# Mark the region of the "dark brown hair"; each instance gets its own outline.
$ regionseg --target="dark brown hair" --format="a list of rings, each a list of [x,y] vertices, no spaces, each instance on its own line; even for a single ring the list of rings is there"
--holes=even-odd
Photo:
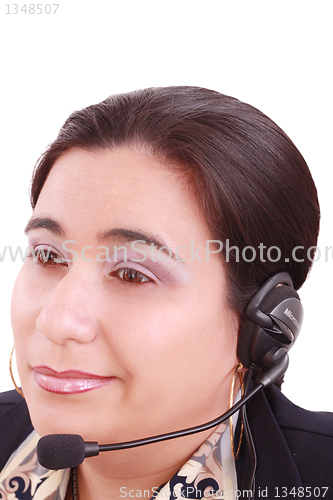
[[[65,151],[77,147],[93,151],[127,145],[142,145],[158,158],[186,173],[195,190],[198,202],[205,217],[213,239],[239,247],[239,259],[235,250],[231,252],[226,267],[230,305],[241,317],[248,300],[267,278],[278,271],[289,271],[296,289],[302,285],[311,266],[314,250],[317,240],[320,215],[316,189],[305,160],[287,135],[270,119],[252,106],[214,91],[195,87],[168,87],[147,89],[109,97],[105,101],[73,113],[64,124],[57,138],[41,157],[35,168],[31,189],[31,202],[34,207],[48,174],[54,163]],[[276,246],[271,251],[269,260],[263,250]],[[253,252],[245,247],[256,248],[256,258],[252,261]]]

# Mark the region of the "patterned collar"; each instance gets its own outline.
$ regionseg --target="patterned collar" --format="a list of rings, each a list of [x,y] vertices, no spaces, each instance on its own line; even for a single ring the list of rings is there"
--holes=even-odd
[[[40,437],[34,430],[13,454],[0,474],[0,500],[64,500],[66,495],[67,487],[70,476],[70,469],[55,471],[51,471],[44,468],[38,463],[36,447]]]
[[[236,498],[237,492],[237,482],[235,464],[231,453],[229,431],[228,426],[222,423],[207,439],[173,477],[169,482],[154,490],[153,500],[180,499],[193,499]],[[38,463],[36,448],[39,436],[34,430],[13,454],[0,474],[0,500],[65,500],[70,474],[70,469],[55,471],[45,469]],[[120,492],[120,497],[130,497],[129,493],[124,487]]]
[[[237,492],[237,481],[235,463],[231,452],[229,430],[228,426],[224,424],[220,424],[217,428],[173,477],[172,479],[158,490],[154,496],[158,500],[165,500],[169,498],[176,500],[187,499],[195,499],[236,498]]]

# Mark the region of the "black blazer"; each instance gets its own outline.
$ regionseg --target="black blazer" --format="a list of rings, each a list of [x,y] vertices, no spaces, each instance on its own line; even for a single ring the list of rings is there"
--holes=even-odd
[[[318,498],[333,499],[333,413],[305,411],[293,404],[274,386],[264,391],[258,392],[248,404],[248,415],[258,460],[256,476],[256,499],[269,498],[267,499],[285,498],[294,500],[300,498]],[[13,391],[0,394],[0,471],[12,453],[33,429],[26,404],[23,398]],[[251,470],[251,462],[248,448],[244,443],[236,466],[239,492],[236,492],[240,498],[251,498],[247,492]]]
[[[299,407],[290,402],[275,385],[266,390],[260,392],[247,404],[250,425],[257,456],[257,467],[255,479],[256,491],[255,499],[267,498],[271,499],[280,498],[294,499],[303,498],[318,498],[333,499],[333,413],[323,412],[310,412]],[[243,498],[249,498],[246,492],[248,488],[251,469],[251,462],[248,446],[242,446],[241,454],[236,464],[238,483],[241,492],[245,490]]]

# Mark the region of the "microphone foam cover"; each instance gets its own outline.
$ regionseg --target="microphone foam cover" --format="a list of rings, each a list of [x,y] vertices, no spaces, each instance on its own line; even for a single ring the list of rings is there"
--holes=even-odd
[[[53,434],[42,437],[37,444],[37,449],[38,461],[44,468],[53,470],[64,469],[78,466],[82,463],[85,457],[85,443],[82,437],[76,434]]]

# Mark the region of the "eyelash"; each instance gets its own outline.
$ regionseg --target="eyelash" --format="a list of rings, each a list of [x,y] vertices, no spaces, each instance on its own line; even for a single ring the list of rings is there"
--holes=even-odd
[[[63,267],[67,267],[68,263],[60,255],[53,251],[46,249],[34,249],[34,252],[27,255],[27,258],[33,259],[37,264],[45,268],[55,267],[59,266]],[[109,274],[110,277],[119,277],[124,283],[129,284],[138,285],[145,284],[154,283],[154,280],[148,277],[148,276],[134,268],[124,267],[126,268],[121,268],[114,271]],[[125,279],[126,275],[131,274],[133,280],[133,274],[136,278],[140,277],[142,279],[139,281],[132,281],[129,279]],[[42,261],[41,256],[45,257],[47,259]],[[52,262],[49,261],[52,259]]]
[[[123,268],[117,269],[118,270],[111,272],[109,276],[114,277],[118,277],[124,282],[129,284],[138,285],[145,284],[154,283],[154,281],[146,275],[136,269],[125,267],[127,268]],[[139,282],[131,281],[123,278],[125,273],[130,273],[136,275],[136,277],[141,276],[139,277],[144,278]]]
[[[28,253],[27,258],[33,259],[36,263],[44,267],[66,266],[67,266],[67,264],[66,260],[61,257],[60,255],[53,251],[49,249],[42,248],[40,249],[34,249],[33,253]],[[41,255],[47,259],[48,260],[43,260],[41,259]],[[50,260],[53,259],[52,263]]]

